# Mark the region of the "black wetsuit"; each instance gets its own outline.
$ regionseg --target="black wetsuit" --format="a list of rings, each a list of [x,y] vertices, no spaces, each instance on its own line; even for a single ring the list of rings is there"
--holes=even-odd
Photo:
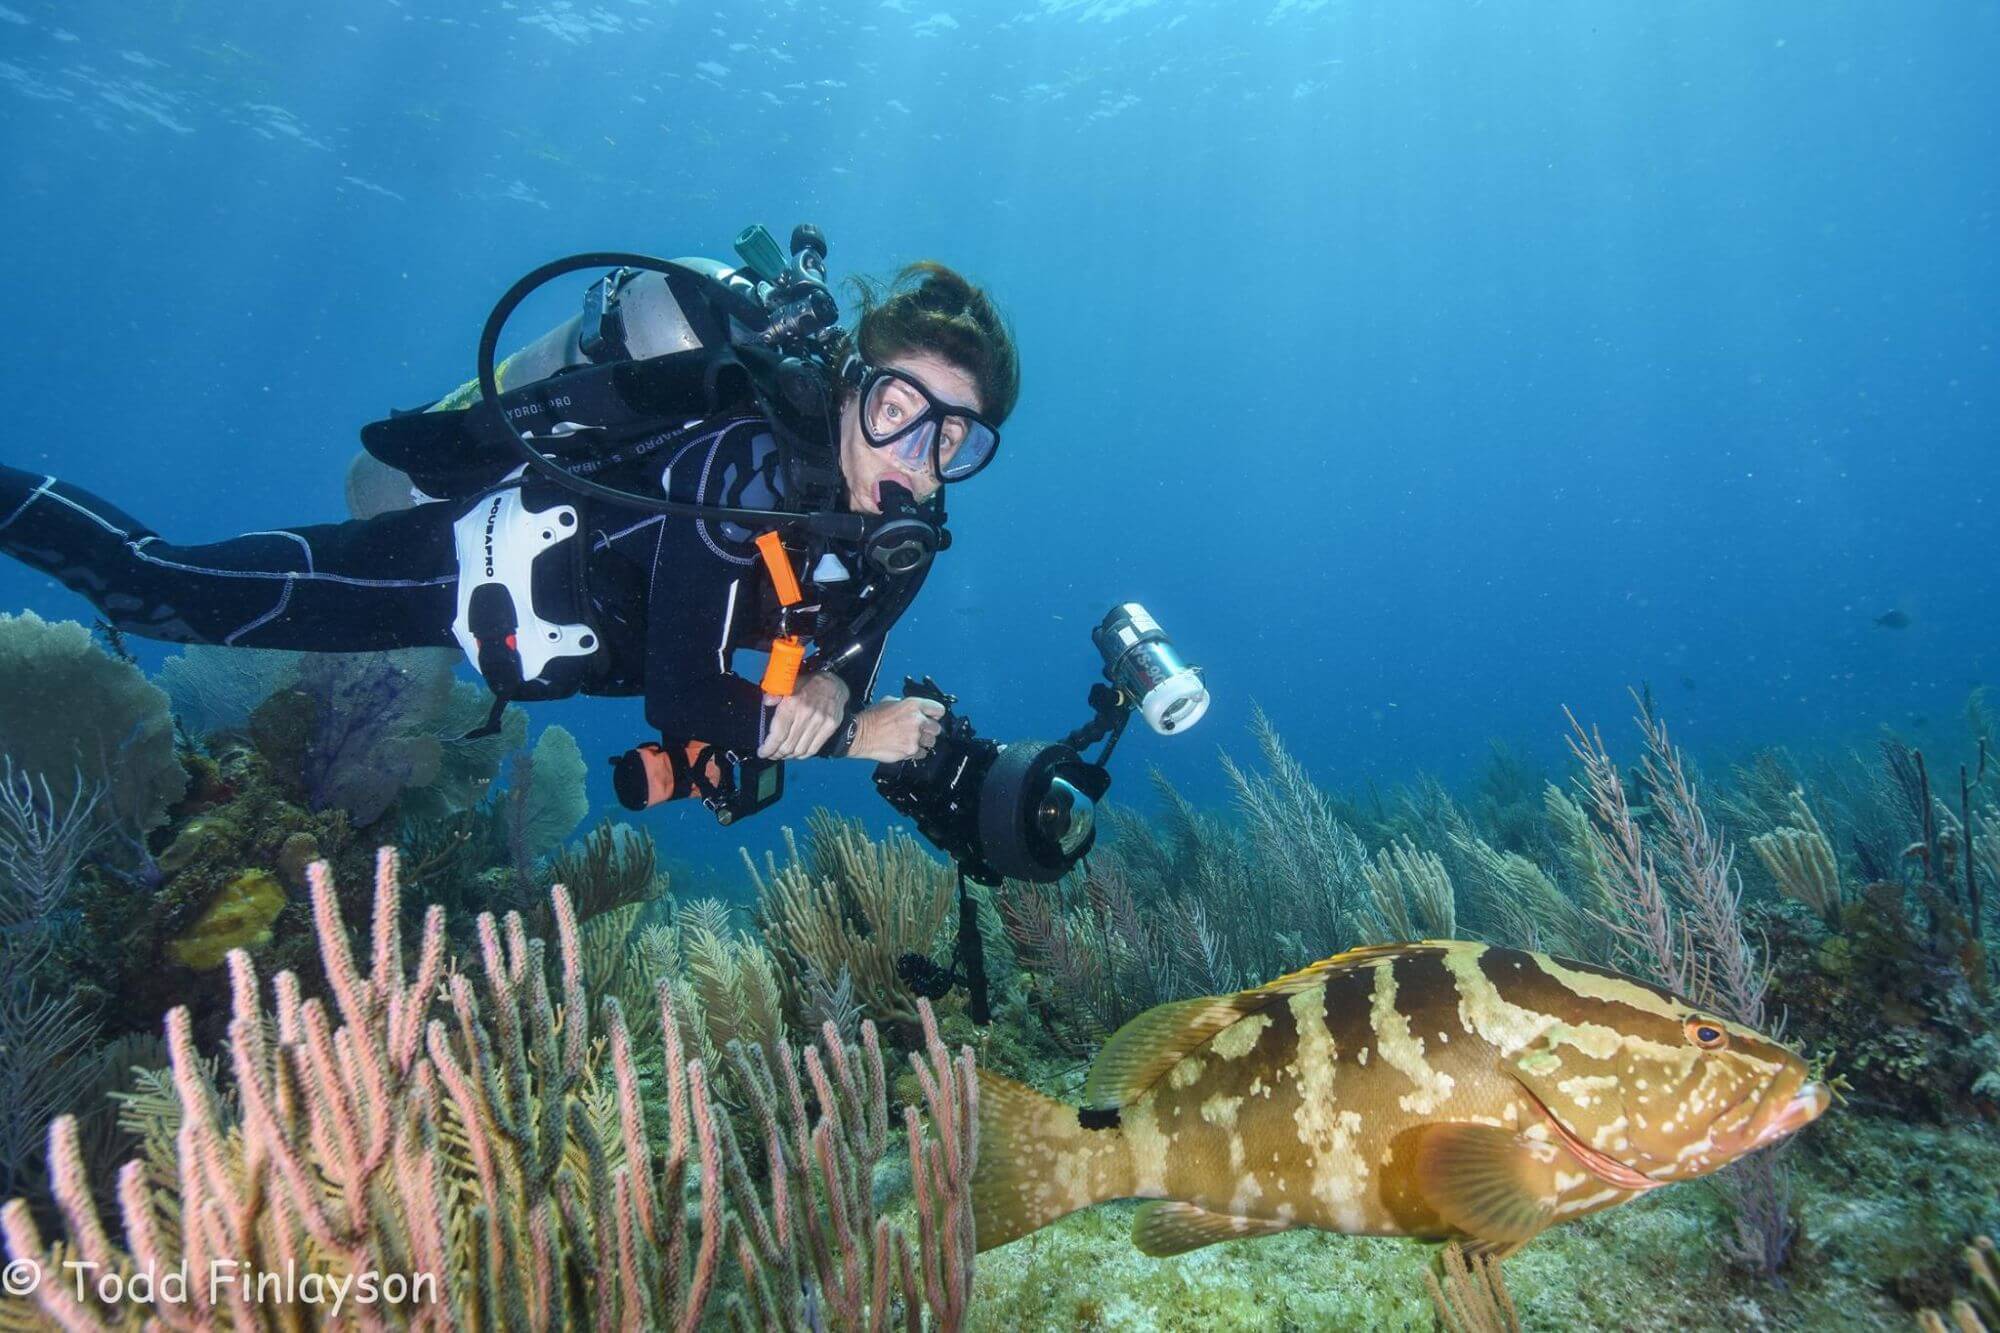
[[[203,545],[177,545],[95,495],[50,477],[0,466],[0,551],[50,574],[92,602],[122,632],[165,641],[313,651],[357,651],[456,644],[457,556],[452,524],[472,503],[438,501],[364,520],[258,531]],[[665,736],[709,741],[745,754],[755,750],[769,716],[759,685],[730,671],[731,650],[755,645],[767,619],[770,582],[753,545],[755,533],[730,523],[657,515],[592,502],[582,507],[589,550],[585,581],[593,625],[604,641],[581,692],[602,695],[645,695],[647,721]],[[660,453],[599,481],[684,502],[762,509],[781,507],[779,453],[764,420],[736,415],[689,425]],[[859,556],[837,550],[804,575],[806,599],[838,623],[858,586]],[[885,625],[839,668],[856,710],[869,698],[887,629]]]

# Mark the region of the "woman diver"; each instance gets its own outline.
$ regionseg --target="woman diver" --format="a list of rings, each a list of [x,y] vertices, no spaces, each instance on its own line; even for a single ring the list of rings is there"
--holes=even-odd
[[[938,738],[942,705],[923,697],[869,702],[886,632],[921,583],[929,551],[942,543],[942,490],[990,464],[1019,389],[1018,358],[1010,334],[986,292],[939,263],[912,264],[884,292],[869,291],[851,335],[825,300],[817,404],[790,380],[803,362],[746,345],[726,286],[678,261],[651,273],[622,269],[592,287],[582,315],[510,358],[490,378],[502,411],[482,403],[478,382],[427,409],[364,430],[376,492],[391,477],[405,507],[337,523],[255,531],[204,545],[177,545],[103,499],[55,478],[0,466],[0,549],[88,598],[118,631],[169,642],[335,652],[460,645],[495,693],[494,721],[508,699],[643,694],[647,720],[662,738],[617,760],[618,795],[630,806],[698,794],[726,820],[776,800],[775,762],[829,753],[892,763],[925,755]],[[592,373],[675,366],[677,357],[698,373],[648,384],[642,427],[582,449],[592,423],[545,421],[588,396]],[[922,559],[882,558],[871,544],[896,524],[930,525]],[[761,682],[731,670],[737,648],[771,654]],[[536,457],[537,468],[493,444],[500,431]]]

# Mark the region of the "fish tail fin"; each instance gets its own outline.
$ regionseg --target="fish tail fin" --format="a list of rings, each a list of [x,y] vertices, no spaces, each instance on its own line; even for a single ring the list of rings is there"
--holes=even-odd
[[[1073,1211],[1098,1202],[1132,1195],[1133,1165],[1125,1134],[1117,1126],[1087,1130],[1079,1121],[1078,1110],[1008,1077],[979,1069],[979,1158],[972,1187],[978,1250],[988,1250],[1036,1230]]]

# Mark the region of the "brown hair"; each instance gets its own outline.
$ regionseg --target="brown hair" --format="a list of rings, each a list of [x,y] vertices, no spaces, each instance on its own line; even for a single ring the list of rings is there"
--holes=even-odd
[[[918,261],[901,269],[887,287],[856,279],[861,311],[852,339],[863,359],[875,365],[900,354],[932,352],[964,370],[971,378],[979,396],[983,416],[998,425],[1012,412],[1020,392],[1018,355],[1011,332],[989,295],[955,270],[934,261]]]

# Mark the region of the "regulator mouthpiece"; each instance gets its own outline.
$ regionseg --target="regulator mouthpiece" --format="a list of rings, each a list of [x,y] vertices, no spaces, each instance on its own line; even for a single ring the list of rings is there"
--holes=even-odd
[[[1205,714],[1210,696],[1196,669],[1186,663],[1155,620],[1136,602],[1115,605],[1091,635],[1105,662],[1105,676],[1138,703],[1140,713],[1156,734],[1173,735],[1192,727]]]
[[[899,577],[910,575],[928,564],[943,543],[938,526],[925,515],[907,488],[890,481],[881,482],[881,514],[870,523],[863,544],[864,558],[882,573]]]

